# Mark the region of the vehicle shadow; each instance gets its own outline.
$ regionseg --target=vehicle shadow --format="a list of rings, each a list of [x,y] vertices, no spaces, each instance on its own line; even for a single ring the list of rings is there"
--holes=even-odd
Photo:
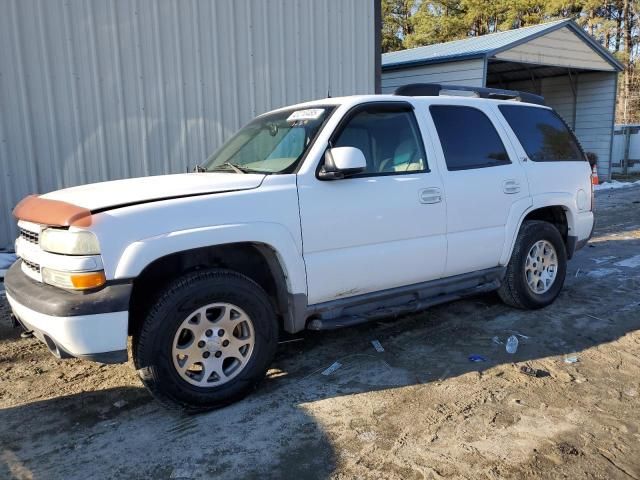
[[[164,409],[153,401],[144,388],[118,387],[58,397],[0,410],[0,478],[35,479],[62,478],[68,479],[105,478],[266,478],[327,478],[335,467],[335,454],[328,438],[319,425],[301,409],[286,405],[278,406],[273,403],[258,405],[250,400],[205,414],[189,415]]]
[[[275,362],[258,391],[240,402],[220,410],[194,416],[168,411],[153,402],[144,389],[131,387],[109,388],[49,399],[0,410],[0,478],[86,478],[89,471],[97,478],[207,478],[327,478],[337,467],[339,457],[325,420],[317,419],[313,406],[326,400],[372,392],[422,385],[428,387],[473,372],[481,378],[487,371],[505,365],[529,365],[549,373],[543,378],[530,379],[540,389],[574,372],[575,366],[564,361],[566,356],[581,356],[587,349],[615,341],[640,327],[640,268],[627,268],[615,264],[639,251],[640,238],[603,241],[578,253],[571,265],[563,292],[554,304],[539,311],[522,311],[507,307],[493,294],[478,296],[432,308],[426,312],[330,332],[306,332],[282,340]],[[504,341],[511,334],[519,338],[519,348],[513,356],[505,351]],[[377,339],[385,350],[379,353],[370,342]],[[322,374],[337,361],[341,365],[328,374]],[[483,357],[481,362],[470,362],[471,354]],[[122,399],[128,402],[119,408],[113,404]]]

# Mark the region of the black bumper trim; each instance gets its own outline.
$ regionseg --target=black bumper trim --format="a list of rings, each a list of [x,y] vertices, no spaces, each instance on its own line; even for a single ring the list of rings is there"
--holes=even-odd
[[[115,364],[126,363],[128,360],[128,353],[126,349],[117,351],[105,352],[92,354],[80,355],[76,355],[76,358],[84,360],[91,361],[103,364]]]
[[[569,259],[570,260],[573,256],[575,252],[579,247],[577,246],[578,244],[577,237],[575,236],[568,236],[567,238],[566,245],[566,249],[567,259]]]
[[[13,264],[7,272],[4,280],[6,292],[17,302],[39,313],[60,317],[66,317],[128,311],[132,287],[132,281],[113,283],[109,284],[98,290],[86,292],[72,292],[32,280],[21,270],[21,260]]]
[[[75,355],[68,352],[63,348],[57,345],[50,337],[46,336],[44,341],[54,356],[60,359],[70,359],[75,358],[83,360],[91,361],[103,364],[115,364],[126,363],[128,360],[128,352],[126,349],[114,351],[88,354],[79,354]]]
[[[576,251],[586,246],[589,241],[592,237],[595,229],[595,218],[592,225],[591,230],[587,238],[582,240],[578,241],[578,237],[574,236],[567,236],[567,258],[571,259]]]

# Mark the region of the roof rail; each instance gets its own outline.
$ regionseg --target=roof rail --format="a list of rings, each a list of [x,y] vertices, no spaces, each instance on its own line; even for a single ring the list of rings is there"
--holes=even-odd
[[[411,96],[438,96],[443,92],[451,92],[454,96],[456,91],[471,92],[473,96],[481,98],[511,100],[536,104],[545,105],[544,97],[531,93],[511,90],[453,85],[430,83],[415,83],[398,87],[394,92],[394,95]]]

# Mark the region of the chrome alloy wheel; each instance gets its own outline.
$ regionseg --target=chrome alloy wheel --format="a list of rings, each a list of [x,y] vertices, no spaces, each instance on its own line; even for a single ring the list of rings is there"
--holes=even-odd
[[[551,287],[556,279],[558,268],[558,263],[556,251],[552,244],[545,240],[539,240],[531,248],[526,258],[525,269],[525,274],[527,282],[531,291],[537,294],[542,294],[548,291]]]
[[[191,384],[200,387],[217,387],[226,383],[235,377],[245,368],[251,357],[255,343],[255,333],[253,324],[250,318],[241,308],[229,303],[212,303],[193,312],[182,322],[175,335],[172,348],[173,364],[181,378]]]

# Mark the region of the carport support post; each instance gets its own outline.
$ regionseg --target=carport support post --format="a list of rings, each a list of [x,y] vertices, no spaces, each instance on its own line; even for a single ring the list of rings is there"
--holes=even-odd
[[[576,74],[574,81],[574,77],[572,74],[571,68],[568,68],[569,83],[572,91],[573,97],[572,128],[575,132],[576,127],[577,115],[577,100],[578,102],[577,91],[578,79]]]

